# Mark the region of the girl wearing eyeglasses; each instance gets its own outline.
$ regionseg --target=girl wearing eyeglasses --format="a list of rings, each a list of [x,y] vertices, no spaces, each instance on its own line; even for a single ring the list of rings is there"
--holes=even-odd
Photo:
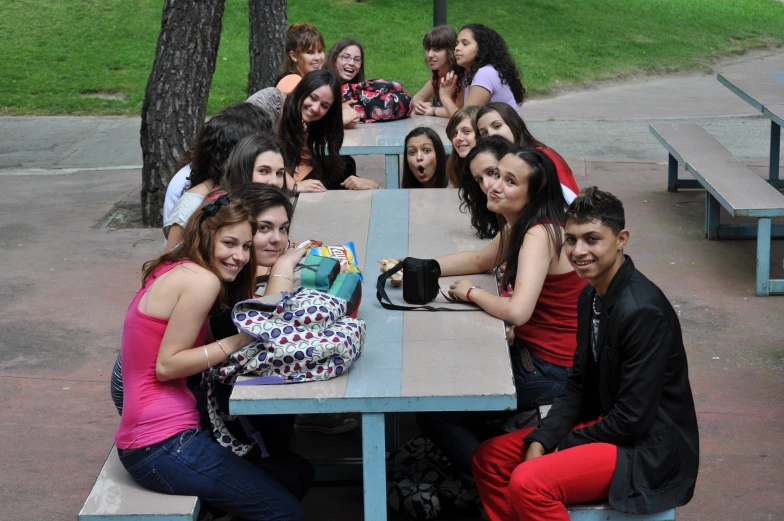
[[[336,42],[329,51],[325,68],[337,75],[340,81],[343,95],[347,92],[349,83],[359,83],[365,81],[364,68],[364,53],[362,45],[358,41],[344,37]],[[342,107],[342,113],[344,128],[354,128],[360,121],[360,114],[352,108],[350,101],[344,101]]]

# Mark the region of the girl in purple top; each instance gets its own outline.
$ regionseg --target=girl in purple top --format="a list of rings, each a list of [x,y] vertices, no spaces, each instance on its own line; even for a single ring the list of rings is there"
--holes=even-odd
[[[463,27],[458,35],[455,56],[457,63],[466,70],[462,83],[465,87],[464,106],[474,105],[483,106],[490,102],[501,102],[509,104],[519,112],[519,105],[523,102],[525,91],[517,68],[502,37],[494,30],[481,24],[468,24]],[[448,73],[442,82],[440,88],[440,96],[445,107],[451,116],[457,109],[457,105],[451,102],[447,94],[455,90],[458,78],[453,73]]]

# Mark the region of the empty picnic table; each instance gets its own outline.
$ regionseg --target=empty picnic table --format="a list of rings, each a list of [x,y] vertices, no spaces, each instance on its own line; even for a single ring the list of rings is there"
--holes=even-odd
[[[364,124],[359,124],[356,128],[345,130],[341,153],[345,155],[386,155],[386,188],[399,188],[399,167],[400,155],[404,153],[404,146],[405,136],[416,127],[425,126],[430,127],[438,133],[447,152],[451,151],[451,142],[447,139],[445,131],[449,119],[429,116],[413,116],[409,118],[393,121]]]
[[[515,410],[516,398],[503,322],[483,312],[468,313],[395,311],[383,309],[376,298],[377,261],[385,257],[407,257],[432,258],[452,252],[477,249],[485,243],[473,235],[468,216],[459,212],[457,190],[419,189],[414,190],[342,191],[300,195],[292,230],[297,240],[313,238],[332,246],[354,240],[360,266],[365,276],[359,316],[367,322],[366,342],[361,356],[347,373],[331,380],[283,385],[236,385],[228,404],[232,415],[360,412],[362,416],[362,446],[365,519],[386,520],[385,413],[454,410]],[[475,282],[486,288],[496,288],[495,277],[489,273],[471,276]],[[386,292],[394,302],[403,304],[402,291],[389,287]],[[465,309],[466,305],[448,303],[440,296],[435,302],[443,306]],[[444,278],[441,285],[447,285],[449,278]]]
[[[718,74],[717,79],[742,99],[771,120],[769,177],[768,182],[776,188],[780,188],[779,170],[780,154],[780,133],[781,127],[784,123],[784,72],[772,72],[768,73],[742,74]]]

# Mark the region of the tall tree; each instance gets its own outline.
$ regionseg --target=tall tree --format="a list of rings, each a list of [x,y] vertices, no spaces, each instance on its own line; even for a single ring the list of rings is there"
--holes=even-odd
[[[248,78],[248,96],[263,88],[273,86],[277,71],[281,63],[287,26],[287,0],[248,0],[250,29],[249,34],[249,44],[250,66]]]
[[[162,206],[169,177],[176,163],[204,125],[208,96],[215,67],[220,39],[224,0],[166,0],[163,10],[162,21],[153,68],[148,80],[142,109],[141,144],[143,155],[142,184],[142,219],[147,226],[162,226]]]

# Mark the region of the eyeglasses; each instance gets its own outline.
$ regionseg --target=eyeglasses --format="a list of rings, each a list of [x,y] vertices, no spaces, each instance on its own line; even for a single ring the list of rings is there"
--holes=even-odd
[[[362,63],[362,58],[358,57],[353,57],[349,54],[340,54],[339,58],[344,61],[352,61],[357,65],[361,65]]]

